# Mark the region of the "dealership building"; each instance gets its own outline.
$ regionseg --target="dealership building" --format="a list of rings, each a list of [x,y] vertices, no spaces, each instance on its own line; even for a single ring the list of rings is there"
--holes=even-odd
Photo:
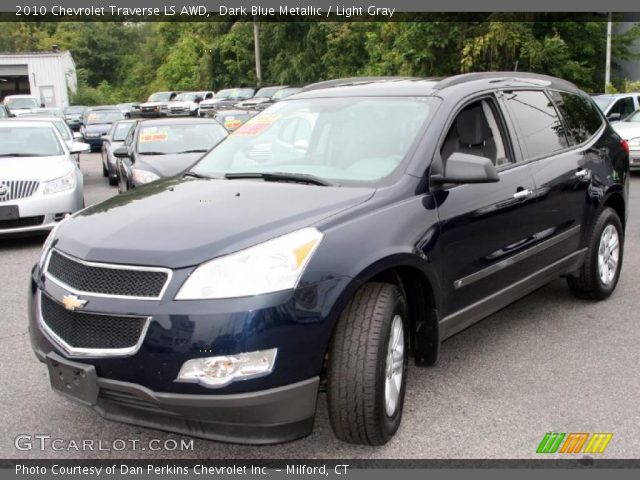
[[[46,107],[58,107],[63,108],[69,105],[69,92],[76,92],[77,84],[76,67],[70,52],[59,50],[57,46],[53,46],[52,50],[48,52],[18,53],[0,53],[0,101],[8,95],[17,94],[29,94],[37,96]]]

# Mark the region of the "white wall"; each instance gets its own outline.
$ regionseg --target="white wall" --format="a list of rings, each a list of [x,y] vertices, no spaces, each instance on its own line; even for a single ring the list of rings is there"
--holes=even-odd
[[[75,65],[69,52],[52,52],[50,53],[16,54],[0,55],[0,65],[27,65],[28,70],[31,93],[46,101],[47,106],[66,107],[69,103],[68,89],[75,91],[77,86],[77,82]]]

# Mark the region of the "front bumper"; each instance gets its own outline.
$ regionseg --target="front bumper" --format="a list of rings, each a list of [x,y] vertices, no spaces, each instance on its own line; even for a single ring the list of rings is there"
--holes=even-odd
[[[135,350],[119,356],[97,356],[69,353],[44,330],[39,304],[42,291],[59,304],[72,291],[53,281],[36,267],[32,275],[29,308],[31,344],[41,361],[53,353],[68,361],[94,366],[100,393],[93,408],[109,419],[224,441],[248,443],[274,443],[292,440],[308,434],[312,428],[318,384],[333,326],[330,307],[349,280],[345,278],[335,278],[292,291],[233,299],[185,301],[172,300],[193,267],[175,270],[159,300],[142,300],[93,296],[75,292],[88,301],[83,313],[146,317],[150,320]],[[270,349],[278,348],[276,363],[271,373],[262,377],[236,381],[220,388],[208,388],[198,384],[175,381],[181,366],[190,359]]]
[[[0,228],[0,237],[26,235],[50,230],[69,213],[73,213],[81,209],[83,205],[82,185],[80,183],[75,189],[55,194],[45,196],[41,192],[42,184],[33,196],[22,199],[3,203],[2,205],[9,204],[18,205],[19,215],[20,219],[38,219],[36,224],[14,227]],[[18,220],[15,225],[23,225],[28,222]]]
[[[317,376],[300,382],[266,390],[242,394],[218,395],[197,395],[156,392],[136,384],[98,377],[96,381],[98,392],[96,401],[89,406],[106,419],[224,442],[256,444],[271,444],[295,440],[311,433],[313,426],[319,380]],[[72,367],[78,365],[55,354],[49,354],[50,359]],[[47,355],[37,348],[35,352],[40,361],[47,362]],[[63,391],[56,390],[67,396]]]

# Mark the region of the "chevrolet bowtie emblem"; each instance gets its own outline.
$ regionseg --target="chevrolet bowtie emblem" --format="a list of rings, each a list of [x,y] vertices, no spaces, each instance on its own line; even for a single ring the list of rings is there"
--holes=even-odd
[[[82,308],[88,303],[88,301],[79,299],[76,295],[65,295],[62,300],[62,303],[67,310],[73,311],[77,309]]]

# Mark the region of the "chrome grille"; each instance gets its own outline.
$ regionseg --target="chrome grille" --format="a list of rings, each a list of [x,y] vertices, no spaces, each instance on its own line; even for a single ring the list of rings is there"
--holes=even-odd
[[[16,200],[29,197],[35,193],[39,186],[39,182],[32,180],[6,180],[4,181],[0,180],[0,202]]]
[[[42,321],[47,332],[71,354],[111,353],[118,354],[130,354],[135,352],[143,339],[149,319],[145,317],[131,316],[122,316],[74,311],[68,310],[47,295],[41,295],[40,310]]]
[[[159,299],[170,277],[170,271],[162,268],[142,267],[86,262],[66,255],[56,250],[52,250],[46,269],[47,276],[67,289],[86,294],[101,296],[124,297],[143,299]]]

